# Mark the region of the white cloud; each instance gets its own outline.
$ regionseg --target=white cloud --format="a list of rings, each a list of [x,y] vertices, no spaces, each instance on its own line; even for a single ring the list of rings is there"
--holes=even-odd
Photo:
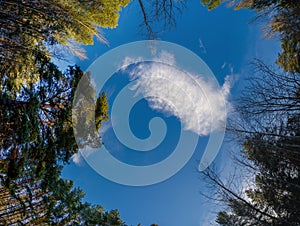
[[[233,74],[234,70],[234,68],[231,63],[224,62],[221,67],[221,69],[226,70],[227,70],[231,73],[229,74]]]
[[[221,65],[221,69],[223,69],[227,66],[227,62],[224,62],[222,66]]]
[[[72,158],[71,156],[73,162],[78,165],[82,165],[83,162],[83,158],[79,152],[73,155],[72,154]]]
[[[207,52],[202,40],[200,38],[198,39],[199,43],[199,47],[204,54],[208,53]]]
[[[112,126],[110,122],[102,122],[102,124],[100,128],[100,132],[99,130],[100,134],[101,138],[103,134],[112,127]]]
[[[84,164],[84,157],[88,157],[90,155],[94,152],[97,151],[97,148],[84,147],[86,148],[82,149],[81,149],[71,157],[73,162],[78,165],[80,166]]]
[[[200,135],[208,135],[212,131],[220,129],[226,119],[226,113],[224,110],[224,106],[230,91],[230,79],[227,77],[222,88],[218,87],[214,82],[203,77],[190,74],[177,67],[174,56],[166,52],[162,52],[159,58],[152,59],[163,63],[152,62],[140,63],[128,72],[134,82],[132,89],[136,91],[136,94],[140,94],[145,97],[152,109],[165,113],[167,115],[174,115],[182,122],[183,129],[192,131]],[[136,62],[133,58],[130,62]],[[126,62],[130,61],[127,58]]]
[[[132,64],[138,63],[143,61],[143,58],[141,57],[136,58],[126,57],[123,61],[121,66],[123,69]]]
[[[221,94],[222,92],[223,96],[227,98],[229,96],[230,92],[230,90],[232,86],[233,81],[232,80],[232,76],[231,78],[228,74],[225,78],[225,81],[221,89]]]
[[[176,66],[176,63],[174,55],[166,51],[161,51],[159,55],[157,56],[159,57],[155,57],[154,56],[153,61],[155,61],[163,63],[174,66]]]

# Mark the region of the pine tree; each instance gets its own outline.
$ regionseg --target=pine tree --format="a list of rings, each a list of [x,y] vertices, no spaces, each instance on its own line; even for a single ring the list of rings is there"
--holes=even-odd
[[[71,46],[72,40],[80,44],[93,44],[93,39],[95,35],[102,43],[106,41],[99,29],[102,27],[107,28],[113,28],[118,25],[119,11],[129,3],[129,0],[109,0],[81,1],[73,0],[69,1],[61,0],[45,0],[47,1],[27,0],[18,1],[12,0],[5,0],[0,2],[0,61],[1,65],[0,72],[0,81],[8,77],[15,80],[18,88],[27,81],[32,82],[37,81],[35,70],[35,59],[37,55],[49,55],[50,45],[61,44],[67,46]]]
[[[90,104],[96,105],[98,130],[100,128],[102,120],[107,120],[107,113],[108,107],[106,98],[104,94],[97,100],[93,87],[89,80],[89,76],[84,74],[78,66],[70,67],[65,74],[60,72],[56,66],[45,56],[39,56],[36,60],[37,73],[39,74],[39,78],[38,82],[29,84],[23,87],[17,92],[10,89],[10,80],[8,79],[1,85],[2,91],[0,94],[0,109],[1,121],[0,128],[1,160],[2,167],[1,172],[7,174],[7,186],[9,181],[17,178],[22,175],[24,169],[30,169],[37,178],[51,177],[47,175],[47,171],[52,172],[53,168],[57,167],[68,162],[71,156],[78,151],[78,148],[73,133],[72,112],[72,103],[75,93],[76,86],[81,78],[85,75],[86,81],[86,94]],[[93,143],[93,145],[101,145],[101,141],[97,130],[92,134],[84,134],[81,140],[85,142]],[[87,108],[86,111],[81,111],[85,116],[92,113]],[[91,125],[97,123],[89,121]],[[85,109],[84,105],[81,109]]]
[[[241,175],[240,180],[245,181],[251,179],[252,183],[247,187],[240,185],[240,190],[233,187],[232,183],[227,184],[220,178],[216,172],[211,169],[203,173],[210,182],[219,189],[217,193],[221,201],[226,204],[228,208],[224,211],[219,212],[216,221],[221,225],[268,225],[291,226],[298,225],[300,221],[300,195],[300,179],[299,175],[300,169],[300,106],[299,92],[300,92],[299,74],[289,74],[281,71],[275,72],[261,62],[257,62],[256,67],[257,76],[253,75],[249,85],[245,90],[237,108],[239,115],[243,120],[238,126],[232,126],[231,131],[242,139],[242,150],[241,155],[237,155],[237,165],[238,169],[247,173]]]

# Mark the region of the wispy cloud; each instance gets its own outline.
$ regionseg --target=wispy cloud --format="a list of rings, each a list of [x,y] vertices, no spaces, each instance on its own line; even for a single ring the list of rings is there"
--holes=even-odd
[[[206,48],[203,43],[202,39],[200,37],[198,40],[199,44],[199,47],[204,54],[206,54],[207,53]]]
[[[201,76],[190,74],[181,69],[176,66],[175,58],[172,54],[162,51],[161,55],[153,60],[159,62],[142,62],[132,59],[131,62],[140,62],[136,66],[131,68],[128,72],[132,80],[136,80],[132,88],[137,94],[141,94],[148,102],[150,107],[154,110],[160,111],[167,115],[175,115],[181,122],[184,129],[197,133],[199,135],[207,135],[216,130],[220,129],[226,119],[226,112],[224,112],[224,106],[229,94],[231,85],[229,76],[226,78],[222,88],[218,87],[213,81]],[[128,59],[124,62],[127,63]]]
[[[233,74],[234,70],[234,68],[231,63],[224,62],[221,67],[221,69],[226,70],[228,70],[230,74]]]
[[[83,157],[82,156],[79,152],[73,155],[72,154],[72,158],[71,156],[73,162],[78,165],[83,165]]]
[[[94,152],[98,150],[95,148],[85,147],[87,148],[82,149],[75,154],[71,157],[73,162],[78,165],[80,166],[84,164],[84,156],[86,157],[90,155]]]
[[[119,66],[124,69],[126,67],[132,64],[133,64],[143,61],[143,58],[141,57],[136,58],[126,57],[123,61],[121,65]]]
[[[227,66],[227,62],[224,62],[221,67],[221,69],[223,69]]]

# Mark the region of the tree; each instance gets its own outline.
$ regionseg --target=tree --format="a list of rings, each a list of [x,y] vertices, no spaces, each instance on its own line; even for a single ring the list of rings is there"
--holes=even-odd
[[[284,70],[292,74],[295,73],[300,73],[300,31],[300,22],[299,18],[300,14],[300,4],[298,1],[294,2],[293,6],[291,7],[281,9],[270,23],[271,29],[271,33],[280,33],[281,46],[282,50],[278,57],[277,64],[281,66]]]
[[[259,60],[256,65],[259,76],[250,80],[249,86],[243,94],[238,110],[239,115],[243,120],[242,128],[235,125],[229,129],[243,138],[242,143],[242,150],[237,167],[241,171],[247,167],[252,174],[247,173],[252,179],[252,183],[247,187],[241,186],[233,187],[231,182],[226,184],[219,176],[215,170],[209,169],[203,173],[205,177],[212,185],[217,187],[217,193],[214,198],[226,204],[229,209],[219,212],[216,221],[221,225],[296,225],[300,222],[299,213],[300,201],[299,197],[300,191],[300,180],[299,176],[300,164],[300,107],[299,90],[300,92],[299,74],[291,74],[274,72]],[[242,182],[246,180],[245,173],[237,176],[241,178]]]
[[[32,183],[25,179],[19,180],[15,185],[18,189],[14,191],[13,196],[11,194],[11,190],[6,187],[0,187],[1,193],[0,218],[0,225],[22,225],[26,224],[35,225],[106,225],[123,226],[126,224],[121,220],[117,210],[105,211],[103,207],[98,205],[91,205],[90,203],[82,202],[84,195],[83,191],[77,188],[73,188],[73,181],[63,180],[58,176],[56,181],[46,189],[43,189],[39,180]]]
[[[223,2],[225,1],[223,0],[201,0],[201,3],[202,5],[207,7],[209,11],[210,10],[211,10],[217,7]]]
[[[275,67],[271,67],[265,64],[259,60],[255,60],[253,64],[254,67],[253,72],[253,76],[248,79],[248,86],[244,90],[241,97],[238,99],[239,105],[238,110],[244,117],[248,117],[256,115],[261,115],[268,112],[273,115],[279,113],[281,118],[286,118],[291,113],[296,112],[300,110],[299,90],[300,84],[300,74],[298,73],[290,74],[286,73],[279,69],[276,71]]]
[[[4,224],[24,224],[24,222],[31,222],[31,224],[43,224],[84,225],[94,222],[101,225],[123,225],[117,211],[105,212],[102,207],[80,202],[84,194],[80,189],[72,189],[73,183],[60,178],[61,171],[64,164],[68,163],[71,156],[79,150],[73,134],[73,125],[80,119],[80,115],[72,121],[72,103],[79,80],[83,79],[83,84],[85,91],[85,96],[80,100],[81,106],[80,114],[87,119],[94,119],[86,121],[87,127],[94,125],[96,129],[95,133],[83,133],[79,145],[87,145],[97,146],[101,145],[101,139],[98,133],[102,121],[108,120],[108,105],[105,93],[101,94],[98,99],[88,73],[84,73],[78,66],[69,67],[64,74],[53,64],[47,56],[38,55],[35,62],[36,72],[39,76],[39,80],[34,83],[30,83],[16,91],[11,86],[12,81],[8,78],[2,81],[0,96],[0,114],[1,118],[0,131],[0,182],[2,191],[0,210],[0,222]],[[93,113],[84,104],[94,105],[96,118],[92,118]]]
[[[239,225],[239,222],[235,215],[231,214],[229,214],[225,211],[220,211],[217,216],[216,222],[220,225],[227,226],[235,226]]]
[[[201,3],[205,6],[207,6],[209,10],[213,9],[220,5],[223,2],[228,2],[236,7],[234,9],[239,9],[248,8],[257,12],[259,17],[268,20],[267,36],[272,37],[278,35],[281,42],[281,48],[282,50],[279,54],[276,63],[280,66],[286,71],[290,73],[300,73],[300,24],[299,20],[300,16],[300,2],[291,0],[230,0],[232,1],[224,0],[202,0]]]
[[[20,177],[26,168],[31,170],[37,178],[51,178],[50,175],[54,168],[68,162],[71,156],[78,151],[77,145],[73,133],[72,112],[72,103],[75,93],[76,86],[81,78],[85,77],[86,98],[89,104],[96,104],[97,116],[97,120],[87,122],[96,125],[96,130],[94,134],[83,134],[82,141],[82,145],[87,142],[95,146],[101,145],[101,141],[97,131],[98,131],[101,125],[101,121],[108,119],[107,113],[108,107],[106,96],[102,94],[97,101],[95,92],[90,82],[88,73],[85,76],[78,66],[70,67],[65,74],[60,72],[56,66],[46,56],[37,56],[36,61],[37,72],[39,75],[39,82],[27,84],[27,87],[23,86],[18,92],[11,90],[9,77],[2,83],[0,97],[0,113],[2,121],[0,128],[1,161],[2,165],[1,173],[5,173],[7,177],[6,184],[8,187],[10,180]],[[80,112],[86,116],[92,113],[87,109]],[[82,100],[82,109],[86,109]]]
[[[51,1],[16,1],[6,0],[0,2],[0,98],[0,188],[1,192],[0,211],[0,225],[21,225],[25,224],[38,225],[87,225],[91,224],[108,225],[123,225],[117,210],[106,212],[101,206],[88,204],[81,201],[84,194],[80,189],[74,188],[72,181],[62,180],[60,176],[63,165],[68,163],[71,156],[78,151],[78,147],[86,145],[99,146],[101,141],[98,131],[101,126],[102,121],[108,120],[108,105],[105,93],[97,95],[91,82],[89,74],[84,72],[77,66],[70,67],[63,74],[51,61],[50,50],[54,44],[71,46],[69,43],[92,44],[94,36],[98,37],[101,41],[106,42],[98,27],[117,27],[119,11],[128,4],[129,0],[109,1],[105,0],[89,1]],[[85,94],[80,101],[81,112],[72,118],[72,103],[77,85],[80,79],[84,79]],[[78,134],[80,142],[76,143],[73,132],[73,128],[82,119],[87,119],[82,134]],[[86,106],[94,105],[95,116]],[[84,129],[94,126],[95,130]]]
[[[142,14],[143,20],[142,25],[146,28],[148,39],[154,39],[157,34],[175,26],[176,24],[176,16],[181,13],[183,8],[185,8],[185,0],[180,0],[176,1],[172,0],[152,0],[148,1],[138,0],[139,6]]]
[[[201,4],[204,6],[207,6],[209,10],[211,10],[217,7],[222,3],[228,3],[231,5],[235,6],[236,9],[247,8],[248,8],[259,11],[259,12],[269,10],[273,10],[283,8],[288,8],[292,6],[297,4],[295,1],[291,0],[201,0]]]
[[[70,46],[69,42],[73,40],[78,43],[83,44],[93,44],[93,37],[95,36],[101,41],[106,42],[98,27],[111,28],[118,26],[119,11],[129,3],[129,0],[107,0],[85,1],[79,1],[75,0],[67,1],[62,0],[56,1],[51,0],[41,1],[22,1],[6,0],[0,2],[0,23],[1,27],[0,34],[0,58],[1,66],[0,75],[2,79],[8,76],[18,81],[19,86],[30,78],[36,81],[34,70],[34,66],[35,56],[40,54],[49,55],[49,45],[62,44],[66,46]],[[74,52],[78,53],[77,48]]]
[[[14,1],[6,0],[1,2],[1,21],[3,36],[2,42],[5,43],[5,41],[14,43],[21,47],[22,38],[34,38],[34,42],[46,41],[64,43],[70,39],[74,38],[78,42],[84,44],[92,44],[94,35],[98,37],[100,40],[104,40],[99,33],[98,27],[110,28],[114,28],[118,25],[119,11],[129,3],[129,0],[119,0],[115,1],[109,0],[97,0],[92,2],[88,1],[75,1],[77,0],[65,1],[62,0],[56,1],[49,0],[45,1]],[[17,38],[17,40],[7,39],[12,36]]]

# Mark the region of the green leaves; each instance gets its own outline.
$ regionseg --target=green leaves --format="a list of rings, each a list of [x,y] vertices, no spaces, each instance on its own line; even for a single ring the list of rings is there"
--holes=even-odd
[[[47,49],[51,48],[45,46],[60,44],[68,44],[71,40],[75,40],[78,44],[94,44],[94,35],[102,42],[107,43],[100,31],[100,27],[109,28],[113,28],[118,25],[119,11],[129,3],[129,0],[123,0],[119,1],[111,0],[81,1],[74,0],[68,1],[63,0],[55,1],[51,0],[41,1],[21,1],[7,0],[0,2],[1,27],[0,50],[0,61],[1,65],[0,76],[1,79],[10,83],[17,89],[26,82],[28,84],[37,82],[37,77],[35,69],[35,60],[39,54],[46,55],[50,55]],[[71,52],[77,53],[82,57],[81,51],[71,49]],[[68,49],[75,45],[67,45]]]
[[[269,22],[266,26],[268,31],[266,35],[272,37],[277,36],[281,42],[281,51],[278,56],[276,63],[288,73],[300,73],[300,43],[299,39],[300,29],[300,23],[299,19],[300,11],[300,2],[292,0],[240,0],[236,1],[232,0],[231,1],[221,0],[201,0],[202,5],[207,6],[209,10],[213,9],[217,7],[223,2],[228,2],[236,8],[234,9],[244,9],[246,8],[257,11],[258,16],[265,18]]]
[[[108,121],[109,117],[108,114],[108,110],[109,108],[106,96],[107,95],[103,92],[100,97],[97,98],[95,112],[95,119],[96,129],[99,130],[101,126],[102,121]]]
[[[39,79],[37,83],[32,83],[28,86],[22,86],[19,91],[1,92],[0,109],[1,120],[0,129],[2,159],[4,168],[1,170],[2,178],[4,182],[0,181],[3,186],[8,187],[14,191],[18,191],[19,187],[18,181],[27,178],[28,182],[37,183],[37,187],[46,193],[48,201],[42,204],[41,210],[44,214],[49,215],[49,222],[59,222],[62,224],[70,224],[80,216],[80,212],[82,208],[90,208],[85,204],[80,203],[84,193],[78,189],[71,190],[72,186],[60,179],[60,173],[63,165],[68,162],[70,158],[73,154],[77,153],[78,149],[73,133],[72,112],[72,102],[75,94],[75,90],[80,79],[84,76],[84,72],[77,66],[71,67],[63,74],[47,57],[40,55],[36,57],[35,66]],[[90,104],[96,105],[97,124],[99,129],[101,125],[101,121],[108,119],[108,105],[105,93],[102,93],[97,102],[96,101],[94,90],[88,79],[87,81],[86,94]],[[91,134],[87,134],[82,138],[99,140],[98,144],[101,145],[99,133],[95,133]],[[25,198],[22,193],[16,192],[15,198],[21,202]],[[21,221],[34,220],[27,215],[23,217],[15,215]],[[3,218],[9,221],[13,220],[3,212]],[[34,211],[24,205],[25,211],[30,213]],[[40,222],[46,223],[46,219],[38,217]],[[4,84],[2,90],[7,90]],[[7,200],[7,205],[9,206],[10,200]],[[90,114],[87,108],[86,114]],[[114,219],[119,219],[117,215]]]
[[[221,0],[201,0],[201,3],[202,5],[207,7],[209,11],[210,10],[211,10],[219,6],[223,1]]]
[[[81,135],[83,145],[87,143],[97,146],[101,145],[101,139],[98,132],[101,126],[101,122],[108,120],[108,105],[105,93],[97,97],[88,76],[77,66],[69,67],[66,72],[61,72],[51,60],[51,45],[68,44],[66,48],[73,48],[74,41],[80,44],[93,44],[95,35],[100,41],[107,43],[99,29],[103,27],[112,29],[118,25],[119,13],[129,2],[129,0],[103,0],[87,1],[69,0],[23,1],[6,0],[0,2],[0,23],[1,27],[0,50],[0,115],[1,119],[0,128],[0,170],[1,174],[0,183],[1,196],[0,215],[0,225],[20,224],[43,225],[123,225],[117,211],[105,212],[101,206],[92,206],[81,201],[84,195],[83,191],[73,187],[73,182],[61,179],[60,176],[63,165],[68,163],[72,155],[78,152],[78,148],[73,134],[72,105],[76,88],[82,77],[87,77],[85,87],[86,95],[82,102],[83,115],[89,127],[98,127],[91,134],[89,129]],[[83,107],[94,106],[92,112]],[[81,54],[80,50],[73,49],[75,53]],[[82,119],[80,114],[77,121]],[[96,117],[92,117],[94,112]]]

